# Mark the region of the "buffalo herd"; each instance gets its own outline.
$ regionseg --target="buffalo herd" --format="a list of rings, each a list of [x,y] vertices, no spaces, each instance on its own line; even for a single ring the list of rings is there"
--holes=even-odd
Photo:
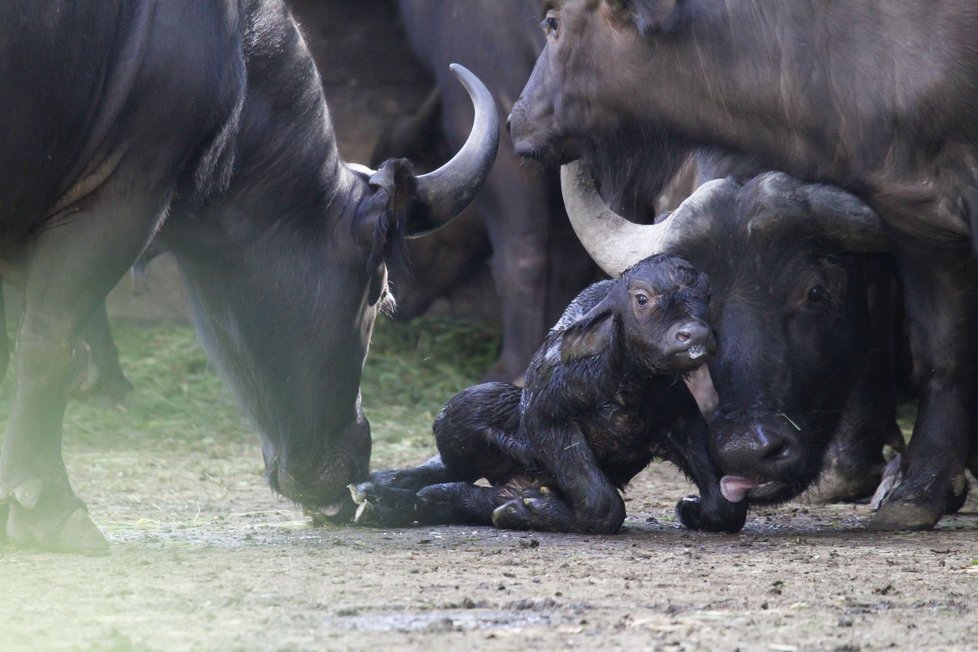
[[[614,533],[626,517],[619,490],[656,455],[677,463],[701,492],[677,502],[678,521],[695,530],[737,532],[750,506],[782,502],[814,488],[831,501],[875,497],[871,529],[926,529],[961,507],[978,464],[978,438],[973,421],[978,225],[978,14],[967,0],[924,2],[713,2],[705,0],[398,1],[405,32],[438,86],[415,116],[389,132],[376,170],[341,160],[318,70],[286,0],[16,0],[0,14],[0,275],[23,290],[24,304],[13,355],[14,395],[0,456],[0,531],[16,546],[88,554],[108,545],[71,486],[60,449],[65,403],[95,342],[115,360],[104,319],[104,297],[130,266],[151,253],[172,252],[186,281],[198,337],[259,431],[268,484],[321,522],[373,524],[476,523],[523,529]],[[376,316],[393,305],[388,263],[448,248],[464,211],[483,233],[466,252],[491,255],[504,323],[502,352],[487,380],[452,397],[433,425],[439,455],[416,468],[370,471],[371,431],[361,408],[360,379]],[[897,385],[910,386],[920,403],[912,435],[906,447],[896,421]],[[705,361],[715,400],[701,409],[682,381]],[[422,152],[438,138],[456,155],[432,166]],[[882,454],[886,443],[903,453],[887,466]],[[612,278],[594,284],[595,264]],[[907,350],[913,374],[899,374]]]

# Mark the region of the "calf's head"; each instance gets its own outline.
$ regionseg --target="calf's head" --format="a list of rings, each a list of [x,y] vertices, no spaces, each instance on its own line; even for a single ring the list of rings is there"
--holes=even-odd
[[[709,323],[710,286],[707,277],[682,258],[667,254],[658,254],[642,261],[626,271],[617,282],[613,295],[618,309],[625,354],[631,360],[640,361],[648,370],[659,373],[686,373],[703,364],[706,356],[715,350],[715,341]]]
[[[563,334],[561,354],[564,361],[594,354],[608,348],[616,333],[620,334],[621,353],[626,364],[640,367],[653,374],[681,374],[689,372],[702,365],[715,348],[715,341],[709,322],[710,285],[707,277],[682,258],[668,254],[657,254],[641,261],[625,271],[613,284],[606,297]]]
[[[724,474],[720,489],[729,501],[776,502],[800,493],[819,476],[824,453],[869,354],[873,338],[868,313],[868,284],[879,257],[864,254],[883,251],[888,246],[876,215],[856,198],[836,188],[818,184],[806,184],[780,173],[765,173],[742,186],[730,179],[706,183],[669,216],[652,227],[632,224],[611,213],[591,184],[590,175],[578,164],[566,166],[563,175],[565,201],[575,229],[596,261],[609,273],[616,273],[638,256],[663,250],[679,255],[710,275],[713,287],[711,321],[719,343],[709,368],[719,396],[719,407],[711,423],[712,454]]]

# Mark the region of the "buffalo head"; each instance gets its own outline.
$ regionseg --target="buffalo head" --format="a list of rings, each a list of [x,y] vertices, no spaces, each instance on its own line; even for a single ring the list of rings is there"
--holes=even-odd
[[[826,448],[838,424],[873,341],[868,313],[867,285],[875,267],[866,261],[877,257],[854,254],[884,251],[888,244],[875,213],[850,194],[831,186],[803,183],[781,173],[764,173],[742,186],[731,179],[712,181],[700,187],[674,212],[656,224],[644,226],[628,222],[611,211],[595,189],[590,175],[579,163],[563,167],[563,187],[569,215],[587,250],[609,274],[618,274],[635,260],[660,251],[681,256],[709,275],[714,286],[710,321],[717,334],[717,351],[709,367],[720,400],[711,424],[712,452],[724,475],[720,486],[729,501],[777,502],[798,494],[818,478]]]
[[[632,123],[643,125],[643,136],[647,136],[648,124],[642,119],[647,109],[643,102],[649,96],[639,88],[648,77],[650,62],[657,54],[644,38],[649,32],[668,32],[678,27],[682,19],[682,3],[678,0],[548,0],[544,5],[544,15],[541,25],[547,37],[545,46],[520,97],[513,107],[509,122],[516,152],[523,156],[551,162],[568,162],[616,137]]]
[[[267,477],[273,488],[304,506],[315,518],[344,519],[353,512],[346,485],[366,479],[371,448],[370,427],[361,409],[360,378],[376,316],[391,300],[387,285],[387,264],[396,258],[404,238],[420,237],[445,225],[473,199],[492,166],[498,146],[498,115],[488,90],[473,74],[459,65],[452,68],[476,106],[473,126],[467,141],[451,161],[429,173],[417,176],[408,160],[385,161],[377,171],[333,158],[323,174],[326,197],[295,210],[325,212],[298,231],[282,228],[265,230],[264,239],[249,254],[247,275],[232,267],[187,276],[205,276],[210,284],[217,273],[235,277],[198,293],[198,327],[262,432]],[[240,325],[211,324],[214,315],[230,311],[250,311]],[[273,198],[279,208],[299,200],[285,195]],[[228,297],[228,289],[247,296]]]

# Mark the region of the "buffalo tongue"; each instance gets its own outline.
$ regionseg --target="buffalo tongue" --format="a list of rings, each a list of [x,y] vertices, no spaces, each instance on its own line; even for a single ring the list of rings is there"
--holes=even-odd
[[[745,477],[737,476],[723,476],[720,481],[720,490],[722,495],[728,502],[735,503],[741,502],[744,498],[749,490],[762,483]]]

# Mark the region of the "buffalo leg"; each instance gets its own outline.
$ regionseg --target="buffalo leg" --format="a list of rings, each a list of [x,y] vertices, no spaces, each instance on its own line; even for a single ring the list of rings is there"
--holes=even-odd
[[[972,414],[969,402],[973,395],[973,363],[975,359],[976,285],[975,262],[968,251],[944,251],[936,253],[905,252],[899,258],[905,293],[908,322],[916,379],[920,394],[918,414],[913,433],[902,462],[902,481],[888,495],[869,525],[876,529],[921,529],[933,527],[946,511],[964,472]]]
[[[545,184],[528,178],[514,155],[500,155],[482,191],[474,202],[484,217],[492,251],[490,266],[501,304],[503,328],[502,347],[498,360],[486,376],[486,380],[513,382],[522,378],[528,363],[547,333],[546,296],[549,263],[548,238],[551,217]]]
[[[2,284],[0,284],[0,381],[6,376],[7,369],[9,365],[11,353],[11,343],[7,333],[5,296],[3,290]]]
[[[91,364],[94,381],[84,388],[84,393],[102,400],[111,405],[120,403],[132,389],[132,385],[125,376],[119,363],[118,350],[112,338],[104,301],[99,303],[83,333],[82,337],[91,349]]]
[[[806,493],[807,500],[817,503],[827,503],[859,500],[872,496],[879,486],[886,463],[883,457],[884,446],[888,445],[899,453],[904,449],[903,435],[896,421],[897,397],[897,367],[902,337],[902,316],[895,270],[890,262],[880,261],[872,268],[867,260],[865,267],[870,276],[867,283],[867,297],[869,308],[869,323],[877,325],[870,331],[869,354],[863,367],[858,373],[842,416],[827,450],[823,470],[818,485]]]
[[[163,212],[165,193],[160,189],[152,200],[133,198],[125,191],[133,187],[133,178],[108,180],[100,191],[100,201],[92,207],[75,213],[38,235],[26,267],[24,311],[18,331],[14,358],[15,388],[8,428],[0,453],[0,497],[8,500],[7,536],[17,545],[70,552],[94,552],[104,549],[107,544],[70,486],[61,451],[62,423],[67,396],[80,349],[79,338],[93,312],[145,246]],[[147,180],[143,188],[153,188]]]

